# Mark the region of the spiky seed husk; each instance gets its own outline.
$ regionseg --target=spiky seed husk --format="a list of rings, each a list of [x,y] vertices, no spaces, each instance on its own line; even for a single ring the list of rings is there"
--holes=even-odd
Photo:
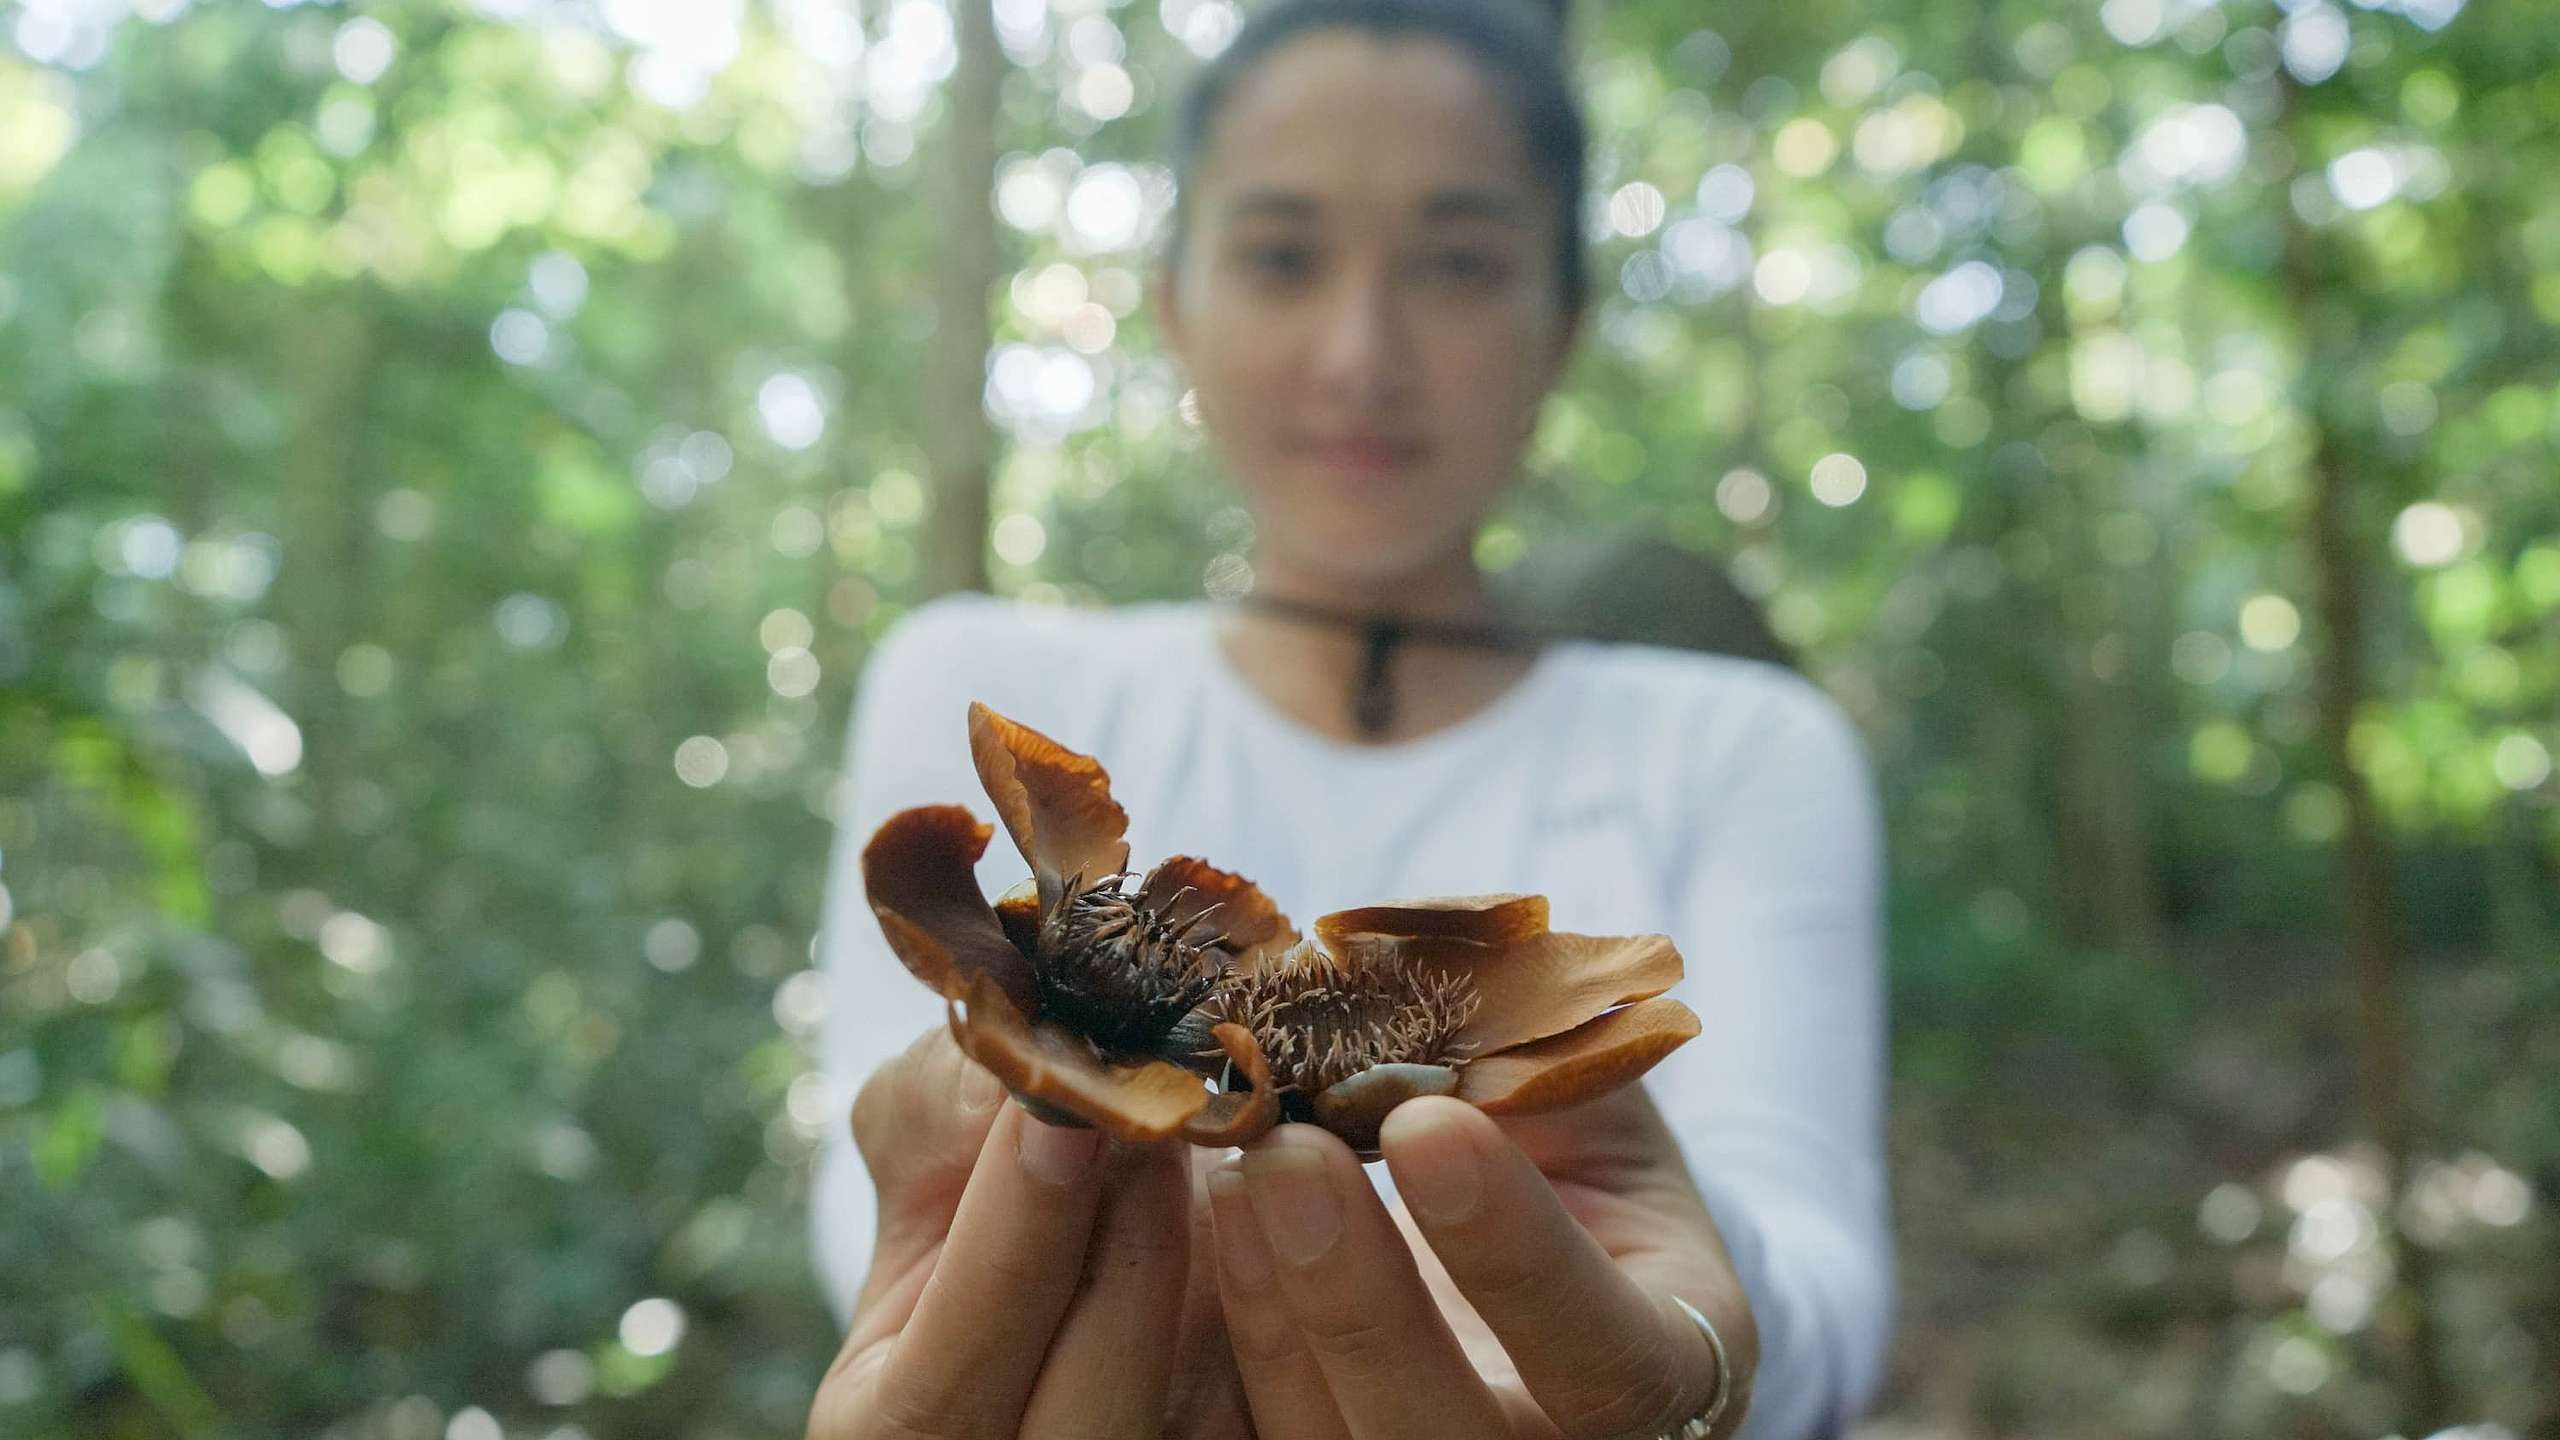
[[[1390,1063],[1441,1064],[1466,1058],[1458,1034],[1481,1001],[1470,978],[1455,972],[1418,975],[1409,964],[1386,957],[1351,966],[1307,943],[1253,975],[1233,974],[1220,987],[1211,1005],[1220,1017],[1245,1025],[1262,1048],[1276,1082],[1302,1101],[1363,1070]]]
[[[1159,1054],[1174,1025],[1209,997],[1230,961],[1208,911],[1176,924],[1169,918],[1191,892],[1186,888],[1153,909],[1125,885],[1134,876],[1122,872],[1086,887],[1080,875],[1070,878],[1060,898],[1041,917],[1031,959],[1041,1012],[1083,1035],[1106,1054],[1132,1057]]]

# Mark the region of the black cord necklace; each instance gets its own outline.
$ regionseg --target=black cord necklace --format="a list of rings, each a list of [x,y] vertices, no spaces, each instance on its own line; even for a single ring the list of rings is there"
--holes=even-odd
[[[1242,603],[1252,609],[1284,619],[1357,631],[1362,641],[1362,659],[1349,694],[1350,718],[1364,738],[1375,740],[1391,728],[1397,707],[1391,667],[1396,651],[1410,643],[1434,644],[1509,653],[1533,653],[1545,638],[1514,625],[1410,618],[1383,611],[1352,611],[1284,597],[1255,593],[1244,596]]]

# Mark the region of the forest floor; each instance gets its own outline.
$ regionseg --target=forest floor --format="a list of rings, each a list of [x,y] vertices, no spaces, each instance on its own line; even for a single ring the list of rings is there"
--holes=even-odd
[[[1900,1319],[1881,1404],[1853,1440],[2115,1440],[2150,1436],[2370,1440],[2401,1432],[2406,1312],[2359,1303],[2388,1265],[2373,1242],[2380,1174],[2355,1138],[2355,1076],[2344,983],[2319,975],[2320,955],[2233,957],[2170,1013],[2126,1014],[2113,1030],[2013,1034],[1966,1048],[1972,1070],[1960,1083],[1917,1080],[1903,1064],[1889,1131],[1902,1270]],[[2549,978],[2495,962],[2435,961],[2420,972],[2409,1011],[2432,1193],[2481,1204],[2436,1229],[2434,1301],[2461,1422],[2501,1426],[2463,1433],[2464,1440],[2560,1440],[2560,1245],[2546,1107],[2560,1033],[2547,1000]],[[2512,1154],[2539,1139],[2543,1155]]]

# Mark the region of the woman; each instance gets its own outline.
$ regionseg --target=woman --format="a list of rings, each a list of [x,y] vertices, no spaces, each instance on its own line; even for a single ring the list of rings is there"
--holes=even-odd
[[[1209,436],[1255,519],[1256,604],[1059,612],[965,596],[922,607],[883,640],[861,687],[828,936],[836,984],[828,1063],[858,1097],[852,1146],[829,1149],[814,1202],[828,1276],[854,1323],[813,1415],[813,1435],[1240,1435],[1318,1437],[1709,1434],[1777,1440],[1836,1433],[1873,1387],[1890,1305],[1890,1248],[1883,1211],[1876,827],[1863,758],[1844,719],[1812,689],[1774,667],[1629,646],[1430,643],[1492,620],[1471,541],[1508,484],[1583,317],[1582,126],[1562,73],[1555,20],[1496,0],[1276,0],[1202,78],[1183,117],[1178,224],[1153,298]],[[860,900],[852,853],[888,813],[978,794],[961,717],[975,699],[1099,757],[1130,814],[1134,855],[1203,854],[1246,874],[1298,916],[1399,895],[1531,890],[1551,896],[1559,929],[1671,934],[1706,1031],[1636,1086],[1574,1112],[1498,1123],[1451,1099],[1409,1101],[1383,1131],[1391,1202],[1332,1136],[1285,1126],[1238,1158],[1119,1151],[1028,1117],[941,1037],[940,1000],[898,974]],[[990,851],[990,894],[1021,877]]]

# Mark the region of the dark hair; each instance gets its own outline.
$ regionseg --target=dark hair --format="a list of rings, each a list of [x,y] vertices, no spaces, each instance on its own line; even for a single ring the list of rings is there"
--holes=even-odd
[[[1556,222],[1556,274],[1564,307],[1578,312],[1587,297],[1588,281],[1581,212],[1585,165],[1585,125],[1564,64],[1563,0],[1277,0],[1250,19],[1226,49],[1196,77],[1178,113],[1172,159],[1177,186],[1169,254],[1177,264],[1185,238],[1192,178],[1213,126],[1233,90],[1259,64],[1290,41],[1313,32],[1340,28],[1380,38],[1426,37],[1452,45],[1480,66],[1522,131],[1532,168],[1553,199]]]

